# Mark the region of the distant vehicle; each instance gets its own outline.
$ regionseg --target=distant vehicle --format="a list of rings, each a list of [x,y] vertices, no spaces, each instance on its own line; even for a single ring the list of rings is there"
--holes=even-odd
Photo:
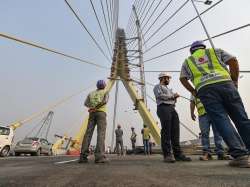
[[[50,156],[52,155],[52,144],[47,141],[46,139],[34,137],[26,137],[26,138],[22,140],[17,143],[14,149],[15,156],[19,156],[21,154],[31,154],[31,156],[39,156],[42,154],[44,154]]]
[[[0,126],[0,155],[1,157],[5,157],[8,156],[10,151],[14,136],[13,129],[9,127]]]

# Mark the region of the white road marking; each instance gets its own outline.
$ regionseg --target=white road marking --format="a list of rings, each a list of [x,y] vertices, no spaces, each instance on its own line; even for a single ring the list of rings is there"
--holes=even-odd
[[[79,159],[72,159],[74,160],[70,160],[64,161],[56,162],[53,164],[62,164],[66,163],[73,162],[77,161]]]

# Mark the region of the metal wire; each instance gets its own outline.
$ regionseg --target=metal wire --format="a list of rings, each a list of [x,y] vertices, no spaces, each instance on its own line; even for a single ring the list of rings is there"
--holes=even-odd
[[[186,0],[172,15],[162,24],[161,25],[157,30],[146,39],[145,43],[148,43],[149,40],[153,38],[153,36],[159,32],[171,19],[175,17],[177,13],[181,11],[189,1],[190,0]],[[144,36],[146,34],[145,32]]]
[[[191,19],[181,26],[166,36],[162,39],[151,46],[146,50],[145,51],[144,53],[146,53],[152,49],[160,44],[171,36],[173,35],[188,25],[198,18],[198,16],[195,16],[195,17]],[[224,0],[221,0],[217,2],[208,8],[204,11],[199,14],[202,15],[204,14],[215,7]]]
[[[146,22],[142,27],[142,30],[144,30],[145,26],[146,26],[153,16],[155,12],[163,1],[164,0],[160,0],[156,7],[155,8],[150,15],[148,20]]]
[[[110,45],[112,49],[112,45],[110,33],[108,27],[106,15],[104,10],[104,6],[102,2],[102,0],[100,0],[101,7],[103,15],[106,28],[106,31],[108,35],[108,37],[110,44]]]
[[[65,54],[67,53],[60,52],[56,50],[45,47],[44,47],[33,42],[24,41],[24,40],[16,38],[12,36],[1,33],[0,32],[0,37],[6,38],[10,40],[12,40],[16,42],[24,44],[41,49],[46,51],[49,52],[56,54],[72,59],[76,60],[76,61],[88,64],[95,66],[99,68],[106,69],[111,69],[109,68],[89,61],[76,57],[75,57],[71,55]]]
[[[150,0],[148,0],[145,6],[140,15],[141,16],[138,15],[139,19],[140,21],[145,12],[149,4]]]
[[[77,19],[80,23],[84,29],[89,35],[97,47],[105,57],[107,60],[107,61],[111,61],[110,60],[106,54],[105,53],[101,46],[99,44],[94,37],[90,32],[83,22],[71,6],[68,2],[69,1],[65,0],[65,2],[72,12]]]
[[[177,49],[167,52],[155,57],[149,59],[144,61],[144,63],[157,59],[170,54],[174,53],[179,51],[190,47],[192,45],[188,44],[190,45],[186,45]],[[213,39],[227,34],[232,33],[232,32],[237,31],[250,26],[250,24],[246,24],[246,25],[241,26],[230,30],[214,36],[210,38],[212,38]],[[203,39],[203,41],[207,41],[209,39],[207,38],[205,39]]]
[[[170,0],[168,3],[156,18],[153,22],[148,28],[145,32],[144,35],[146,35],[153,26],[161,16],[167,9],[172,2],[174,0]],[[142,29],[143,31],[143,28]]]
[[[111,38],[112,44],[111,46],[113,47],[113,38],[111,26],[111,23],[109,9],[108,0],[106,0],[106,9],[108,17],[109,30],[111,34]]]
[[[104,33],[104,32],[99,19],[95,9],[95,7],[92,1],[93,0],[90,0],[91,5],[95,15],[97,21],[101,32],[102,34],[102,36],[104,40],[109,53],[111,58],[112,58],[112,55],[110,50],[112,50],[111,47],[112,46],[109,46],[105,36]]]
[[[157,1],[152,1],[152,3],[151,3],[149,8],[144,17],[142,18],[141,16],[140,20],[142,20],[141,23],[142,24],[146,18],[150,11],[153,6],[153,4]]]

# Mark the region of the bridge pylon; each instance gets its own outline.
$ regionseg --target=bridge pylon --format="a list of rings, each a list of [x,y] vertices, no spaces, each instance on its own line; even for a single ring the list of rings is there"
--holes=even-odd
[[[120,81],[122,82],[130,97],[134,104],[135,110],[138,110],[140,115],[143,120],[143,123],[147,125],[151,131],[151,134],[156,144],[160,145],[160,129],[158,126],[157,122],[152,115],[146,105],[142,96],[139,95],[136,89],[135,82],[138,83],[137,81],[133,80],[130,76],[130,71],[129,64],[127,56],[126,39],[125,33],[123,29],[118,28],[116,32],[116,40],[115,42],[113,58],[110,75],[108,78],[109,80],[106,87],[106,92],[110,92],[112,88],[116,81]],[[71,151],[80,149],[80,143],[81,143],[86,130],[87,125],[87,121],[84,119],[81,129],[76,136],[75,142],[70,148]]]

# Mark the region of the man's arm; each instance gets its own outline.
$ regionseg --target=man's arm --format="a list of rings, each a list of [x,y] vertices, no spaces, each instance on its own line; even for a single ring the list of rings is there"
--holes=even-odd
[[[190,83],[186,77],[180,77],[180,79],[179,79],[183,86],[194,96],[196,96],[197,92],[194,88]]]
[[[229,53],[221,49],[216,49],[216,54],[220,54],[217,56],[220,56],[220,60],[222,61],[222,66],[224,62],[224,64],[229,66],[229,69],[232,81],[233,81],[236,87],[238,86],[239,69],[238,61],[237,61],[236,57]]]
[[[90,99],[89,94],[85,100],[84,105],[89,108],[90,108]]]
[[[232,80],[234,83],[236,87],[238,87],[238,83],[239,71],[239,66],[238,62],[236,58],[231,58],[231,59],[227,61],[227,63],[229,66],[230,73]]]
[[[154,91],[153,89],[156,99],[164,100],[168,101],[169,100],[173,100],[175,99],[174,95],[169,92],[165,93],[163,91],[160,85],[156,85],[158,86],[155,86]]]
[[[195,107],[195,103],[196,102],[192,101],[190,103],[190,109],[192,121],[193,119],[195,122],[196,117],[194,113]]]

